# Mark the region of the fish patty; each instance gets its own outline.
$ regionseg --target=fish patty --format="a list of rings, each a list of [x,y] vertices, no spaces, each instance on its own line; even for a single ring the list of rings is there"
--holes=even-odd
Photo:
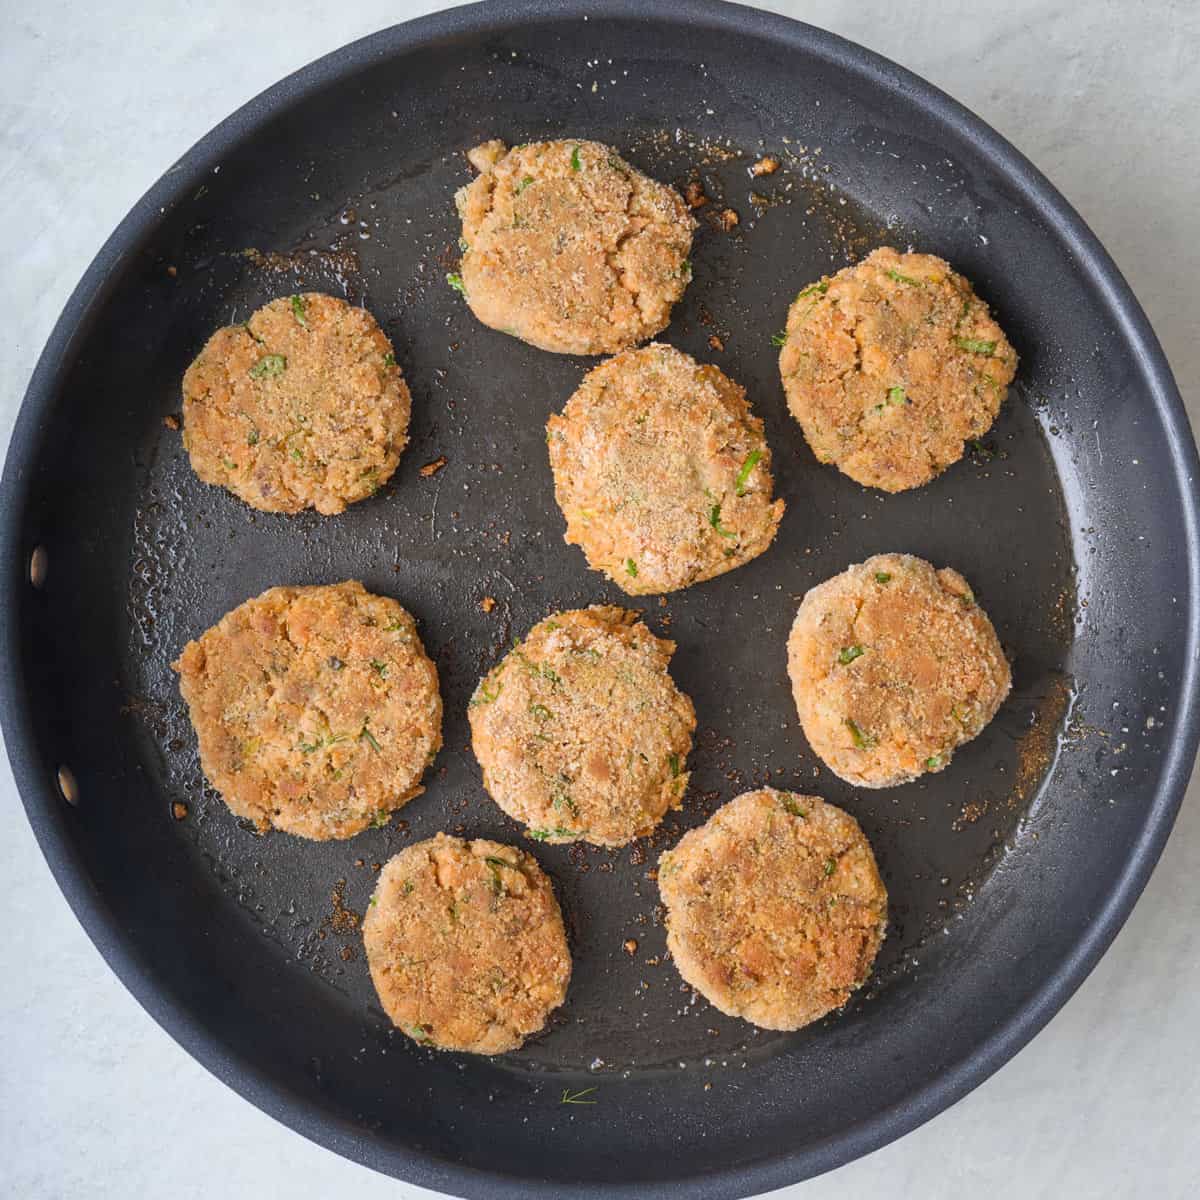
[[[412,400],[389,341],[368,312],[329,295],[306,293],[276,299],[258,310],[244,323],[223,328],[214,333],[183,378],[183,443],[200,480],[227,488],[255,509],[293,514],[310,507],[327,516],[371,495],[393,475],[406,442]]]
[[[565,540],[582,548],[591,567],[604,573],[630,595],[677,590],[734,569],[764,552],[773,540],[784,510],[783,500],[772,500],[771,454],[764,437],[762,420],[752,414],[743,389],[714,366],[699,364],[688,355],[665,344],[656,343],[612,357],[589,372],[560,415],[551,416],[546,427],[557,501],[567,522]]]
[[[483,323],[550,352],[587,355],[613,353],[639,343],[663,329],[691,278],[690,252],[695,222],[680,194],[627,164],[612,148],[596,142],[564,140],[524,144],[508,150],[497,140],[475,148],[468,156],[481,174],[456,194],[464,247],[458,283],[473,313]]]
[[[926,561],[906,554],[881,554],[856,565],[809,591],[802,600],[788,641],[788,668],[801,725],[812,748],[837,776],[859,786],[876,788],[901,784],[947,767],[957,747],[978,735],[996,713],[1011,688],[1011,672],[994,629],[962,575],[949,568],[936,570]]]
[[[530,855],[514,847],[484,840],[468,841],[440,834],[405,848],[384,866],[362,927],[370,973],[384,1011],[397,1027],[421,1045],[488,1055],[513,1050],[544,1025],[549,1013],[564,1001],[571,972],[571,961],[561,913],[549,879]]]
[[[843,1005],[868,976],[887,929],[887,895],[870,846],[853,816],[818,798],[767,788],[739,795],[660,857],[658,883],[666,910],[667,944],[679,973],[720,1011],[768,1029],[797,1030]]]
[[[202,769],[231,810],[263,830],[273,828],[316,840],[341,839],[387,821],[389,814],[423,791],[419,781],[440,748],[442,707],[436,668],[424,652],[413,617],[394,600],[368,593],[359,582],[349,581],[333,585],[273,588],[235,608],[199,638],[187,644],[174,666],[198,739]]]
[[[679,808],[688,780],[686,763],[696,722],[692,701],[678,689],[667,671],[676,644],[655,636],[642,624],[638,613],[615,607],[598,606],[555,614],[536,624],[524,639],[479,683],[468,709],[473,745],[488,793],[505,812],[528,827],[528,834],[537,840],[557,842],[581,841],[618,847],[652,831],[669,808]]]
[[[984,437],[998,414],[1018,365],[1015,352],[970,283],[940,258],[883,247],[859,263],[802,289],[790,307],[779,367],[789,407],[819,462],[831,463],[859,483],[894,493],[926,484],[963,456],[965,441]]]

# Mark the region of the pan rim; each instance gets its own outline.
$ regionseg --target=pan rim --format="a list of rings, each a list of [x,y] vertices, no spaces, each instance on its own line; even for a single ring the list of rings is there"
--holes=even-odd
[[[582,1196],[643,1197],[650,1188],[642,1183],[569,1185],[530,1176],[496,1175],[411,1149],[383,1147],[364,1139],[357,1130],[288,1093],[211,1034],[190,1011],[158,991],[152,964],[140,957],[91,883],[67,830],[67,816],[53,783],[55,764],[42,761],[25,704],[19,617],[29,549],[22,527],[32,478],[27,468],[75,343],[104,299],[117,270],[169,208],[183,200],[223,156],[297,101],[375,61],[455,36],[501,34],[531,23],[559,23],[598,15],[589,0],[495,0],[435,13],[369,35],[310,63],[253,98],[196,143],[140,198],[97,254],[68,300],[36,365],[15,423],[0,487],[0,582],[6,602],[0,606],[0,724],[23,805],[47,864],[76,917],[113,972],[148,1014],[201,1065],[265,1113],[311,1140],[352,1160],[428,1188],[474,1197]],[[895,1140],[961,1099],[1027,1044],[1074,993],[1112,942],[1135,905],[1166,843],[1183,798],[1200,734],[1200,536],[1200,463],[1179,392],[1162,350],[1136,297],[1099,241],[1055,187],[1013,146],[951,97],[893,62],[841,37],[786,17],[716,0],[676,0],[665,17],[651,0],[607,0],[602,16],[699,25],[714,31],[753,36],[781,48],[824,58],[831,66],[907,98],[947,126],[997,168],[1091,274],[1117,328],[1138,362],[1166,436],[1174,485],[1181,496],[1190,603],[1185,608],[1185,667],[1177,718],[1179,735],[1168,748],[1138,838],[1105,903],[1094,913],[1072,950],[1029,1001],[951,1068],[898,1103],[816,1144],[702,1175],[685,1176],[652,1186],[660,1196],[737,1197],[767,1191],[830,1170]]]

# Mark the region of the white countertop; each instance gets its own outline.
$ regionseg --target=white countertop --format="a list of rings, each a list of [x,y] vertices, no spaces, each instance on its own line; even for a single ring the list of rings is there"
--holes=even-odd
[[[99,246],[141,193],[190,145],[246,99],[321,54],[388,24],[444,6],[395,0],[170,3],[43,0],[40,5],[0,4],[0,253],[7,304],[0,360],[0,445],[6,445],[29,374],[63,304]],[[106,968],[57,891],[25,820],[5,759],[0,766],[0,909],[10,964],[0,980],[0,1024],[6,1035],[0,1082],[0,1194],[24,1199],[104,1197],[185,1200],[223,1196],[398,1198],[430,1195],[340,1159],[275,1123],[207,1074],[150,1020]],[[948,1],[898,5],[877,0],[816,0],[765,5],[854,39],[904,64],[958,98],[1013,141],[1063,190],[1112,253],[1148,312],[1176,373],[1195,427],[1200,425],[1200,230],[1196,216],[1200,185],[1200,6],[1189,1],[1067,3],[1027,0],[989,7]],[[1200,777],[1194,776],[1181,817],[1156,873],[1114,946],[1076,996],[1027,1049],[964,1101],[908,1137],[853,1165],[775,1196],[950,1198],[1194,1197],[1200,1175],[1200,921]]]

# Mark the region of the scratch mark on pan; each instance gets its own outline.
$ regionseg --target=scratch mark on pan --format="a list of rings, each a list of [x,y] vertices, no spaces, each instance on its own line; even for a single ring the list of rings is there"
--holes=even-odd
[[[432,508],[430,515],[430,534],[433,539],[437,540],[439,536],[436,529],[436,521],[438,504],[440,497],[440,484],[435,490]]]

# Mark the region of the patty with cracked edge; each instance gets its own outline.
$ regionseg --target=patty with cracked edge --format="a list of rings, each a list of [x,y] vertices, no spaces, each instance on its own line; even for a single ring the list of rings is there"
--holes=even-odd
[[[491,1055],[513,1050],[544,1025],[549,1014],[564,1001],[571,972],[571,960],[560,910],[549,880],[532,856],[514,847],[486,840],[467,841],[442,834],[405,848],[383,867],[362,928],[371,977],[382,1006],[393,1023],[413,1040],[432,1047]]]
[[[887,895],[870,846],[854,817],[818,798],[767,788],[738,795],[659,858],[658,884],[666,910],[667,944],[679,973],[720,1011],[768,1029],[797,1030],[842,1006],[865,981],[887,930]]]
[[[965,442],[986,436],[1000,409],[1018,365],[1015,351],[969,282],[938,257],[882,247],[857,264],[802,288],[790,308],[778,364],[789,406],[819,462],[832,463],[858,483],[894,492],[922,486],[963,456]]]
[[[366,592],[361,583],[350,581],[332,585],[273,588],[237,607],[196,640],[189,642],[174,665],[198,740],[202,769],[231,810],[263,831],[272,828],[316,840],[343,839],[388,820],[389,814],[423,791],[419,781],[440,748],[442,708],[436,668],[425,653],[412,616],[394,600]]]
[[[471,149],[467,157],[481,174],[456,194],[464,247],[458,283],[472,312],[482,323],[550,352],[589,355],[613,353],[643,341],[665,328],[691,277],[690,253],[695,222],[678,192],[631,167],[614,149],[597,142],[564,140],[522,144],[509,150],[498,140]]]

